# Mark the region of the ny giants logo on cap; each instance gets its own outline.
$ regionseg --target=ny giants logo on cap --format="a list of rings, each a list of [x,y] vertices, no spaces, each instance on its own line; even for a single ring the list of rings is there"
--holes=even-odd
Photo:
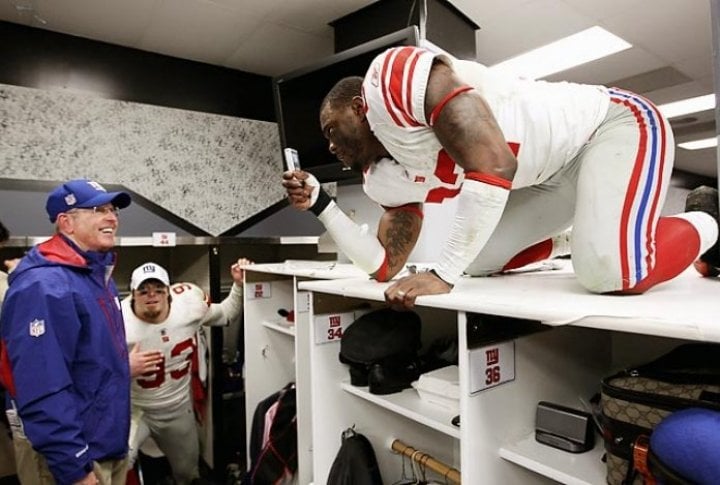
[[[157,272],[157,266],[153,264],[143,265],[141,271],[146,274],[151,273],[151,274]]]
[[[96,190],[99,191],[103,192],[107,192],[107,191],[103,186],[96,182],[92,180],[88,180],[87,183]]]

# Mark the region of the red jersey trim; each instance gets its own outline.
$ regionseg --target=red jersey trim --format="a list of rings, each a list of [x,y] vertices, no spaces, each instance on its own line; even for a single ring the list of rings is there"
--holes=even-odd
[[[402,211],[414,213],[422,219],[424,218],[424,214],[422,210],[416,205],[412,204],[401,205],[403,206],[393,207],[384,207],[388,211]]]
[[[435,107],[432,111],[429,118],[429,125],[433,126],[435,122],[447,103],[455,97],[461,94],[470,90],[474,89],[472,86],[467,85],[456,88],[446,95]]]
[[[375,273],[375,279],[380,282],[388,281],[388,274],[389,264],[387,255],[387,251],[386,249],[384,259],[379,269]]]
[[[510,190],[512,186],[512,182],[497,176],[492,175],[479,172],[465,172],[465,180],[472,180],[483,183],[503,188]]]

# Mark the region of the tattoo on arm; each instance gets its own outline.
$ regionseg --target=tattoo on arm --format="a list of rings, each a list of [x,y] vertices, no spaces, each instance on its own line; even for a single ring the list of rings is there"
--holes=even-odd
[[[407,211],[397,210],[392,215],[392,222],[388,226],[384,235],[386,252],[388,260],[389,267],[394,268],[400,261],[404,261],[407,255],[408,249],[412,247],[417,237],[417,232],[415,229],[417,216]]]

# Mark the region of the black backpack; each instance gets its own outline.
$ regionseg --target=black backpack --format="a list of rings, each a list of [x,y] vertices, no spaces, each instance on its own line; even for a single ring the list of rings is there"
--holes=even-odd
[[[342,433],[342,442],[341,447],[331,467],[328,478],[327,485],[383,485],[378,465],[374,451],[370,442],[364,435],[357,433],[350,427]]]

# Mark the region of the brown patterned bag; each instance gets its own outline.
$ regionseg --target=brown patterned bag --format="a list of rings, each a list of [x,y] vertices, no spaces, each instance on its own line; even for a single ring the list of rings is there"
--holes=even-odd
[[[720,410],[720,344],[697,343],[682,345],[665,355],[647,364],[620,372],[602,380],[601,406],[606,454],[607,482],[611,485],[642,485],[642,478],[633,472],[632,462],[632,444],[639,435],[650,435],[657,424],[674,411],[690,407],[701,407]]]

